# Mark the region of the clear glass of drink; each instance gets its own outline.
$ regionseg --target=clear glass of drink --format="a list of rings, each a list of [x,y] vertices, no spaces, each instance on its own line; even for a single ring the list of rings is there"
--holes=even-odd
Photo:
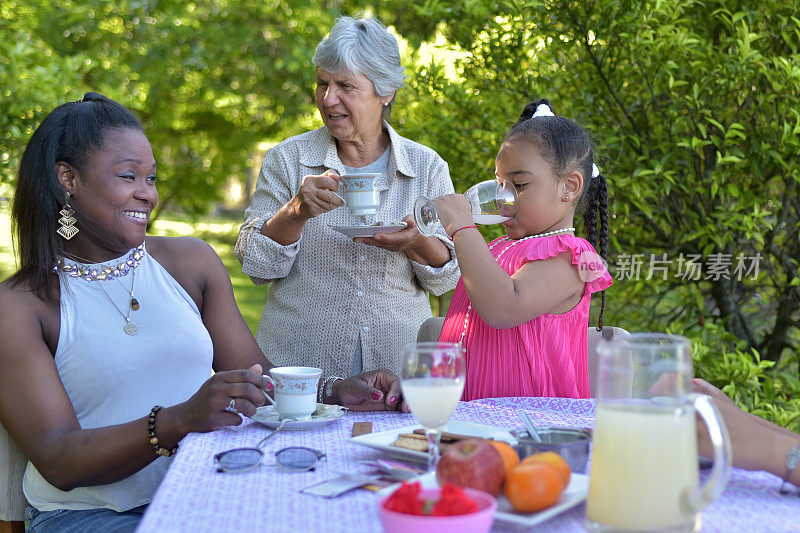
[[[428,471],[435,470],[439,460],[439,444],[442,430],[456,407],[463,392],[466,368],[465,364],[464,351],[458,343],[440,342],[411,342],[404,347],[401,370],[401,386],[403,395],[416,419],[425,429],[428,440]]]
[[[700,526],[700,510],[719,496],[728,481],[731,465],[731,448],[724,422],[708,396],[694,394],[691,387],[692,365],[689,340],[680,336],[650,333],[639,333],[601,341],[597,348],[600,355],[596,413],[593,433],[590,486],[587,504],[587,527],[592,531],[642,531],[698,531]],[[699,487],[696,414],[700,416],[708,427],[714,449],[713,468],[705,484]]]
[[[516,215],[517,195],[516,190],[512,184],[504,180],[488,180],[476,184],[469,188],[464,194],[470,204],[473,220],[478,224],[492,224],[501,223]],[[440,224],[437,210],[432,200],[424,196],[420,196],[415,202],[414,211],[414,222],[420,233],[426,236],[432,235]]]

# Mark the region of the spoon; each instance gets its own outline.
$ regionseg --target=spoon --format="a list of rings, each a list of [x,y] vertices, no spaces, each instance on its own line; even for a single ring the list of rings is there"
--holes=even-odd
[[[278,433],[288,421],[295,421],[298,419],[291,417],[287,417],[282,419],[279,425],[269,434],[256,445],[256,448],[260,450],[268,441],[275,437]]]
[[[536,442],[542,442],[541,438],[536,430],[532,421],[527,413],[523,411],[519,411],[518,415],[521,420],[526,428],[528,432],[530,437]]]

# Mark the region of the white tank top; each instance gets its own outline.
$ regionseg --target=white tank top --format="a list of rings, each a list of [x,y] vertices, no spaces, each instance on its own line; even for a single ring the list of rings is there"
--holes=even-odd
[[[60,328],[55,360],[56,367],[82,428],[87,429],[129,422],[148,415],[154,405],[171,406],[188,400],[212,374],[213,347],[211,339],[202,322],[198,308],[189,295],[159,263],[145,253],[135,273],[134,295],[141,307],[130,314],[130,320],[140,328],[137,336],[124,333],[125,319],[112,303],[109,297],[126,313],[130,305],[132,273],[113,280],[91,281],[60,272]],[[81,487],[63,492],[47,482],[29,461],[23,480],[23,491],[29,503],[39,510],[108,508],[117,511],[124,511],[150,502],[170,463],[170,458],[160,457],[142,470],[123,480],[107,485]],[[127,258],[127,254],[118,260],[89,266],[93,268],[116,264]],[[142,441],[149,442],[143,424]]]

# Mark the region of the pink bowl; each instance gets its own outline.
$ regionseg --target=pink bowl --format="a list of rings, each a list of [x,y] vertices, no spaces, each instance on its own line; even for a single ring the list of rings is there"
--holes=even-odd
[[[378,514],[385,533],[401,533],[431,531],[439,533],[484,533],[490,531],[494,518],[494,514],[497,507],[497,500],[486,492],[465,487],[464,492],[478,505],[478,511],[469,514],[448,516],[432,516],[414,515],[388,510],[383,506],[388,496],[380,500],[378,507]],[[423,489],[420,494],[427,499],[438,499],[441,489]]]

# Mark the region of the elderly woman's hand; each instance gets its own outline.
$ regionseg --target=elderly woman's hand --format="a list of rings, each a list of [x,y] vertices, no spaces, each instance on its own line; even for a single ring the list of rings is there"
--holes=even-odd
[[[353,411],[376,411],[401,409],[405,412],[409,411],[407,404],[402,399],[399,378],[389,370],[380,369],[362,373],[336,382],[333,387],[333,401],[348,408]]]
[[[402,220],[407,223],[407,227],[400,231],[392,233],[377,233],[372,237],[360,237],[352,239],[356,242],[367,244],[391,251],[403,251],[416,248],[425,238],[416,228],[412,217],[408,216]]]
[[[304,177],[300,189],[293,199],[295,206],[296,213],[300,218],[311,219],[345,204],[335,192],[339,189],[339,176],[334,170],[328,170],[320,175],[309,175]]]
[[[355,238],[354,241],[382,248],[391,251],[403,251],[411,260],[420,264],[440,267],[447,263],[451,258],[449,249],[436,237],[425,237],[419,233],[411,216],[403,218],[407,224],[406,228],[398,232],[386,234],[376,233],[372,238]]]

